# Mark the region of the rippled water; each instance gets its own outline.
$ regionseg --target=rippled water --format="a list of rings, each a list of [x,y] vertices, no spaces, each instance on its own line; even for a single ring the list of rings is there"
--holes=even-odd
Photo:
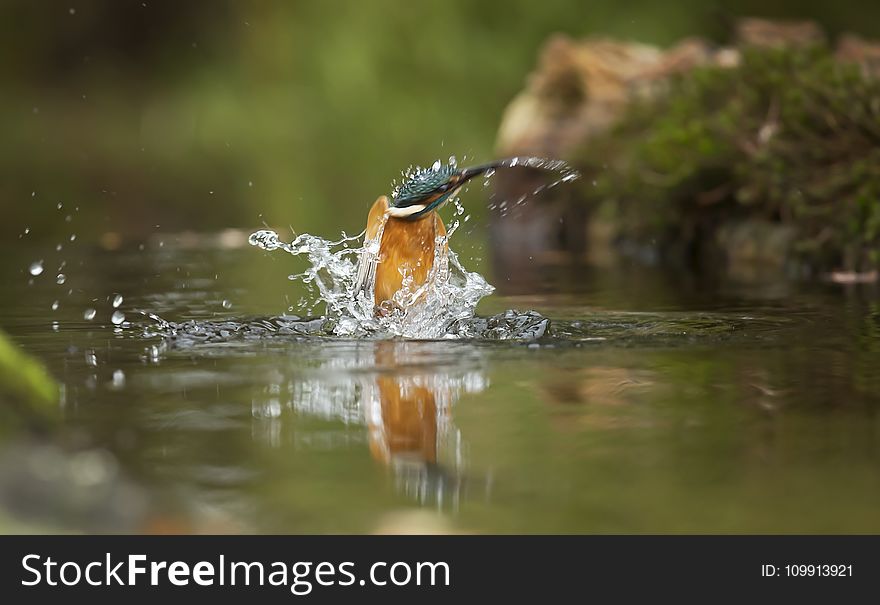
[[[878,531],[880,490],[880,307],[871,288],[774,284],[748,287],[642,271],[632,266],[545,269],[519,294],[505,287],[505,275],[489,276],[500,287],[456,327],[464,338],[433,340],[400,339],[384,333],[355,338],[339,334],[337,319],[310,319],[296,305],[309,291],[286,277],[308,268],[299,258],[260,251],[247,244],[248,233],[229,232],[212,236],[164,236],[146,244],[109,252],[83,246],[63,251],[65,284],[56,283],[60,259],[35,247],[23,264],[21,248],[1,262],[7,290],[0,303],[3,327],[24,350],[43,361],[62,386],[60,421],[51,432],[3,434],[0,462],[0,527],[5,530],[343,532],[408,531],[475,532]],[[35,275],[29,262],[42,258],[43,272]]]

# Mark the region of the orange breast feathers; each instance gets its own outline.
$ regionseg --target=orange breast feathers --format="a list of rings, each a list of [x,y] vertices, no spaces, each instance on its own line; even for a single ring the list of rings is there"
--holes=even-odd
[[[384,229],[380,245],[376,270],[374,298],[375,304],[379,305],[392,298],[402,285],[404,273],[412,274],[414,288],[424,284],[434,263],[436,237],[446,235],[446,230],[442,220],[436,212],[431,212],[423,218],[410,220],[388,217]],[[366,230],[367,239],[375,238],[387,213],[389,202],[387,196],[381,196],[376,201],[369,212]]]

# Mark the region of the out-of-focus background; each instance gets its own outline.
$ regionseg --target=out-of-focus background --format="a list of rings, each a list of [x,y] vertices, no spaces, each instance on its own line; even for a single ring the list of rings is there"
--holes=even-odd
[[[79,209],[77,228],[81,238],[116,232],[123,240],[156,232],[278,225],[327,235],[360,229],[366,207],[405,167],[455,155],[481,161],[491,158],[502,111],[525,82],[542,44],[555,31],[577,37],[600,34],[665,46],[692,34],[724,43],[736,15],[815,19],[830,35],[853,30],[872,37],[880,34],[880,5],[865,1],[749,0],[730,2],[585,2],[574,0],[512,0],[421,2],[319,2],[80,0],[37,2],[6,0],[0,6],[0,138],[2,237],[8,242],[28,226],[33,239],[52,239],[69,230],[50,210],[60,202]],[[479,217],[480,203],[468,208]]]
[[[617,1],[552,0],[314,1],[1,0],[0,5],[0,455],[0,531],[173,532],[659,532],[879,532],[880,413],[880,2],[863,0]],[[562,157],[583,176],[565,183],[559,173],[515,167],[471,182],[460,216],[451,205],[440,212],[446,222],[462,221],[450,245],[467,271],[480,272],[497,289],[478,303],[482,281],[461,279],[468,300],[448,299],[449,321],[428,317],[430,339],[396,338],[345,316],[325,319],[311,284],[287,278],[309,266],[304,257],[250,247],[247,235],[266,225],[287,241],[305,232],[332,240],[362,231],[368,206],[411,164],[426,166],[452,156],[474,163],[511,155]],[[343,324],[364,329],[365,338],[339,338]],[[335,243],[338,259],[359,244]]]

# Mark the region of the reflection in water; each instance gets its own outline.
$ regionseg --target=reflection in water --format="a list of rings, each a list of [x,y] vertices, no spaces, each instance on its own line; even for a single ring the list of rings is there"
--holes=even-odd
[[[253,415],[256,420],[254,437],[276,447],[281,445],[282,425],[286,422],[295,423],[299,414],[365,427],[370,453],[374,459],[392,469],[398,489],[422,504],[457,506],[461,493],[465,463],[460,432],[452,423],[452,407],[463,394],[481,392],[487,388],[488,381],[481,367],[481,357],[475,347],[460,344],[450,359],[438,360],[435,356],[437,342],[375,341],[365,342],[348,352],[322,361],[305,375],[277,376],[278,380],[266,387],[263,395],[253,401]]]
[[[272,278],[290,273],[286,263],[255,263],[251,249],[182,248],[167,237],[164,247],[67,257],[65,286],[55,283],[57,265],[41,251],[28,259],[47,258],[41,281],[16,257],[7,254],[7,296],[0,298],[4,327],[24,350],[41,359],[62,387],[63,438],[25,450],[9,425],[0,472],[0,534],[30,522],[34,530],[355,533],[386,531],[412,514],[444,519],[441,530],[496,533],[650,532],[851,533],[878,532],[880,447],[880,309],[874,292],[801,289],[797,298],[770,300],[764,290],[686,293],[678,281],[646,280],[625,271],[572,272],[562,285],[582,292],[489,299],[481,315],[466,319],[467,338],[428,342],[337,339],[324,321],[273,315],[280,300]],[[122,292],[128,329],[112,324],[114,292]],[[178,322],[163,324],[137,314],[141,308]],[[462,501],[456,515],[431,515],[438,502],[447,513]],[[511,308],[533,308],[544,314],[503,312]],[[491,497],[483,499],[490,469]]]

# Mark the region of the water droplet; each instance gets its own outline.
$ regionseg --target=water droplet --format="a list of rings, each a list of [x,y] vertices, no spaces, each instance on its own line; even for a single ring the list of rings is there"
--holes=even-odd
[[[25,227],[24,232],[25,236],[26,235],[30,233],[30,227]]]
[[[115,388],[120,388],[124,387],[125,383],[125,375],[122,369],[118,369],[113,372],[112,379],[112,386]]]
[[[29,268],[29,273],[33,276],[37,276],[41,274],[44,270],[43,265],[43,259],[32,263]]]
[[[438,159],[431,165],[431,170],[435,172],[439,171],[441,167],[441,163],[439,159]]]
[[[56,283],[60,285],[65,283],[66,279],[66,275],[62,273],[59,273],[56,278]]]
[[[228,300],[223,300],[221,304],[224,309],[229,309],[232,307],[232,303]]]
[[[70,240],[72,242],[76,240],[76,234],[72,234],[69,238],[69,242]]]
[[[58,243],[55,248],[56,250],[56,251],[60,252],[61,251],[63,247],[61,243]]]
[[[119,308],[123,302],[123,296],[119,294],[115,294],[112,299],[111,303],[113,308]]]
[[[116,325],[118,325],[125,321],[125,316],[123,312],[117,310],[112,314],[111,318],[111,322]]]
[[[58,300],[56,300],[52,303],[51,308],[54,312],[55,311],[59,308],[60,304]]]
[[[56,206],[58,210],[61,210],[63,208],[63,204],[62,202],[58,202],[57,206]]]
[[[57,321],[53,321],[51,326],[53,331],[58,331],[59,329],[59,322]]]
[[[97,367],[98,363],[97,362],[97,358],[95,352],[92,350],[86,350],[85,353],[85,360],[87,364],[91,367]]]
[[[93,320],[96,315],[96,310],[92,308],[87,308],[84,313],[83,315],[84,319],[89,321]]]
[[[69,14],[71,15],[75,15],[76,11],[76,9],[74,8],[69,8]]]

